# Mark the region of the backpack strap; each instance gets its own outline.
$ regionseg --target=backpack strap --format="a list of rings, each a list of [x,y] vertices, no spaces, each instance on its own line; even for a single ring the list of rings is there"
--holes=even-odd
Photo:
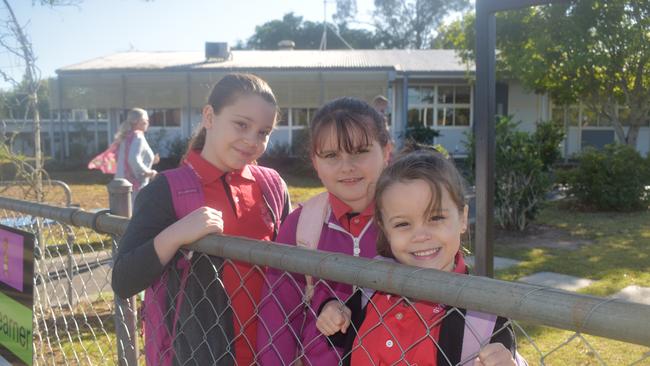
[[[485,345],[490,342],[496,322],[497,316],[492,314],[483,313],[475,311],[467,311],[465,318],[465,324],[460,365],[466,365],[473,366],[476,358],[481,348]],[[515,351],[514,358],[517,366],[528,366],[526,359],[517,351]]]
[[[274,227],[274,237],[277,236],[280,224],[283,218],[282,216],[284,208],[286,204],[286,185],[278,173],[272,169],[256,165],[247,165],[259,186],[262,192],[263,197],[267,206],[270,210],[273,217]]]
[[[169,187],[176,216],[179,219],[187,215],[204,204],[205,200],[204,195],[199,178],[192,167],[186,164],[182,164],[179,168],[165,171],[161,173],[166,176]]]
[[[296,246],[313,250],[317,249],[323,226],[327,219],[330,209],[328,192],[323,192],[306,201],[303,205],[299,216],[296,231]],[[306,283],[304,294],[304,303],[308,306],[312,298],[314,288],[313,277],[309,275],[305,275]]]
[[[468,310],[465,316],[465,323],[460,364],[465,365],[473,366],[474,360],[477,356],[481,348],[481,347],[490,342],[496,321],[496,315],[473,311]]]
[[[184,298],[183,294],[189,277],[191,253],[180,251],[183,255],[169,265],[180,271],[180,284],[175,299],[175,310],[173,314],[171,330],[164,326],[169,306],[167,298],[167,293],[169,277],[169,272],[165,271],[157,281],[145,291],[143,318],[145,323],[145,349],[147,364],[152,364],[166,366],[171,366],[174,355],[173,340],[176,335],[177,323]],[[161,172],[167,180],[176,217],[180,219],[205,203],[204,195],[199,178],[191,166],[183,164],[178,168]]]

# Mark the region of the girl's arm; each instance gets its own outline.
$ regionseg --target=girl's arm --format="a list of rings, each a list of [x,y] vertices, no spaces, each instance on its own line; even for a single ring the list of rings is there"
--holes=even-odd
[[[183,245],[189,244],[211,233],[219,233],[223,231],[223,223],[220,211],[207,207],[200,207],[181,219],[177,221],[168,184],[166,178],[156,179],[139,193],[136,199],[134,213],[120,244],[113,268],[113,288],[120,297],[128,297],[148,287],[161,275],[164,268]]]
[[[129,297],[150,286],[161,274],[164,268],[154,248],[154,238],[167,227],[175,222],[176,218],[166,177],[159,177],[141,190],[136,199],[132,218],[125,232],[120,241],[117,254],[114,261],[112,273],[112,285],[114,290],[119,296],[124,298]]]

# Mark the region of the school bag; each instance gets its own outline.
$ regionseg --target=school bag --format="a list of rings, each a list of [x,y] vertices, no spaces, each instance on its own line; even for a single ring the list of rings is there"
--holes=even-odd
[[[328,214],[330,210],[328,192],[322,192],[303,203],[296,231],[296,244],[300,247],[313,250],[317,249],[323,225],[328,218]],[[487,344],[491,338],[496,321],[496,315],[473,311],[468,310],[465,317],[465,324],[463,342],[461,354],[461,365],[472,366],[477,355],[481,347]],[[304,303],[306,307],[310,304],[314,289],[313,277],[309,275],[305,275],[306,284],[304,292]],[[517,351],[514,358],[518,366],[528,366],[527,362]]]
[[[190,270],[198,261],[212,261],[206,265],[210,268],[219,268],[223,260],[204,255],[194,256],[192,252],[182,250],[168,266],[160,277],[145,291],[145,298],[143,303],[146,364],[151,365],[172,366],[177,349],[176,345],[192,347],[191,342],[177,342],[177,334],[179,326],[185,326],[186,321],[179,325],[184,301],[192,296],[190,292],[206,290],[188,285]],[[160,173],[167,178],[176,217],[180,219],[205,204],[205,199],[199,178],[191,166],[184,164],[178,168]],[[270,169],[253,165],[248,165],[260,188],[264,199],[273,217],[274,235],[277,233],[285,203],[286,186],[278,174]],[[220,342],[207,342],[198,338],[199,346],[212,347],[220,345],[233,351],[229,344],[233,340],[226,338],[227,332],[220,331],[215,333],[217,337],[221,337]],[[223,296],[218,297],[224,302],[220,303],[228,310],[221,314],[216,314],[219,322],[225,327],[232,326],[231,315],[224,289]],[[201,337],[202,335],[189,331],[183,334],[188,337]],[[192,316],[199,330],[204,326],[217,326],[198,323],[198,319]],[[176,289],[172,298],[168,298],[169,288]],[[174,313],[170,313],[170,301],[174,301]],[[214,285],[220,283],[213,278],[209,282]],[[234,355],[230,354],[231,363],[234,363]],[[196,309],[187,309],[190,312],[191,316]],[[183,355],[182,358],[193,354],[188,350],[189,355]],[[213,314],[218,309],[212,309]],[[167,322],[171,317],[171,323]]]

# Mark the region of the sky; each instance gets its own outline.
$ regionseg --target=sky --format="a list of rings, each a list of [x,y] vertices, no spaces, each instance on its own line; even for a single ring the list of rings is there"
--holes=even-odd
[[[43,79],[54,75],[56,69],[98,57],[128,50],[153,51],[203,51],[205,41],[219,42],[224,40],[233,46],[238,40],[245,40],[254,33],[255,26],[281,17],[288,12],[293,12],[307,20],[322,21],[324,11],[323,0],[88,0],[84,0],[79,6],[51,8],[32,4],[32,0],[10,0],[19,21],[25,26],[32,43]],[[357,0],[358,20],[369,22],[374,0]],[[0,68],[23,75],[17,59],[12,59],[9,55],[0,53]],[[327,15],[329,20],[336,9],[335,0],[327,0]],[[6,10],[0,5],[0,14],[6,14]]]

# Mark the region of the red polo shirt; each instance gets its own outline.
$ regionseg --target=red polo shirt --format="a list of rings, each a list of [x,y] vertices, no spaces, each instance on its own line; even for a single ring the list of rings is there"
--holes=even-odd
[[[272,217],[263,199],[261,191],[247,165],[240,170],[224,173],[200,156],[199,151],[191,151],[185,161],[191,165],[199,176],[205,196],[206,205],[222,212],[225,235],[237,236],[260,240],[271,240],[273,233],[273,224]],[[256,347],[257,318],[255,310],[260,301],[262,284],[264,279],[262,270],[247,263],[235,261],[227,261],[221,272],[222,280],[232,303],[234,329],[235,333],[235,352],[237,365],[249,365],[253,364],[255,345]]]
[[[444,305],[422,301],[411,302],[402,297],[384,293],[376,292],[372,297],[367,307],[367,314],[359,330],[352,349],[351,364],[355,366],[378,365],[419,365],[436,366],[437,362],[438,343],[442,319],[446,312]],[[458,252],[455,259],[456,265],[452,272],[465,273],[466,268],[462,255]]]
[[[344,229],[356,237],[359,236],[364,227],[373,217],[375,206],[373,200],[363,211],[352,217],[348,214],[354,213],[349,206],[334,195],[329,192],[329,200],[332,211],[338,221]]]

